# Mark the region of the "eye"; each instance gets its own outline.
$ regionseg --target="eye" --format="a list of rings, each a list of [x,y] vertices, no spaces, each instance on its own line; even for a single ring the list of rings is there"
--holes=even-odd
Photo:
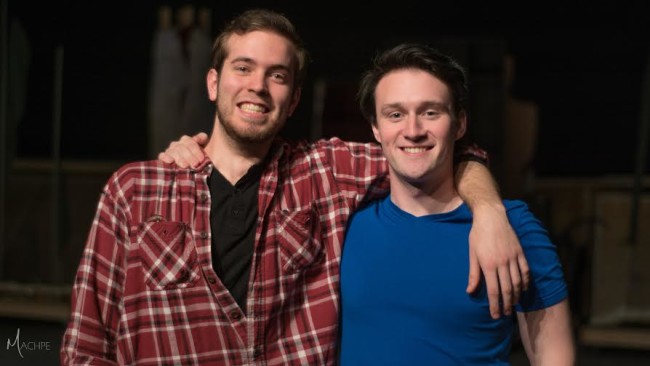
[[[271,79],[276,82],[279,83],[283,84],[286,83],[288,78],[286,74],[281,72],[273,72],[271,75]]]
[[[424,115],[429,118],[437,118],[441,114],[439,111],[435,110],[429,110],[425,111]]]
[[[249,72],[250,70],[248,66],[242,65],[236,65],[235,67],[234,65],[234,70],[239,73],[241,74],[245,74]]]
[[[392,112],[388,114],[388,118],[393,120],[398,119],[403,116],[401,112]]]

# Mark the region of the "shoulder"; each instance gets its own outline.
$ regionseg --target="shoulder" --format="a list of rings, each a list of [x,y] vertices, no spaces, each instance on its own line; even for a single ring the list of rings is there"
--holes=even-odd
[[[179,168],[173,164],[167,164],[157,160],[150,160],[146,161],[138,161],[126,163],[116,170],[111,176],[105,187],[108,192],[118,190],[123,193],[125,191],[137,186],[146,186],[150,187],[165,186],[169,185],[171,181],[190,177],[191,169],[187,168]]]
[[[390,196],[388,196],[381,198],[368,201],[363,201],[360,205],[360,206],[356,211],[356,213],[368,215],[368,214],[376,212],[380,210],[382,205],[384,205],[386,200],[390,200]]]
[[[519,234],[533,230],[543,229],[544,227],[541,221],[531,209],[528,203],[522,200],[514,199],[516,200],[503,200],[509,221],[514,228]]]
[[[371,221],[374,222],[377,218],[385,200],[390,198],[388,196],[383,198],[369,201],[365,201],[361,203],[361,206],[357,208],[350,218],[350,222],[357,224]]]
[[[509,219],[513,220],[514,219],[519,219],[527,215],[532,215],[529,206],[525,201],[517,199],[504,199],[503,204],[506,210]]]
[[[329,166],[337,160],[349,160],[357,156],[372,154],[381,155],[381,149],[374,144],[361,143],[344,141],[337,137],[333,137],[326,139],[320,139],[313,141],[302,140],[295,142],[291,142],[281,141],[282,155],[281,160],[289,166],[293,166],[305,164],[316,165],[323,163]]]
[[[504,204],[506,208],[509,222],[519,238],[522,246],[526,246],[532,243],[539,246],[542,242],[551,245],[550,234],[546,226],[530,208],[526,202],[519,200],[504,200]]]
[[[329,138],[324,138],[312,141],[303,140],[291,143],[282,141],[283,146],[291,153],[311,154],[321,152],[339,151],[362,152],[382,152],[380,147],[377,143],[344,141],[338,137],[331,137]]]
[[[179,168],[173,164],[167,164],[157,160],[149,160],[145,161],[137,161],[126,163],[119,168],[113,173],[112,178],[120,180],[152,177],[168,176],[175,175],[180,172],[189,171],[189,169]]]
[[[348,152],[353,155],[366,155],[370,154],[373,155],[382,154],[380,145],[376,143],[366,142],[361,142],[345,141],[337,137],[333,137],[328,139],[321,139],[316,142],[316,146],[320,148],[330,149],[334,151],[339,151]]]

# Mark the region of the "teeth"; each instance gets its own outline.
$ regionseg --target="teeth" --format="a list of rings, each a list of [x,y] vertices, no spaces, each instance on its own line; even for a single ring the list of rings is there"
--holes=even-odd
[[[240,108],[245,111],[250,112],[260,112],[260,113],[264,112],[264,107],[255,104],[249,103],[243,103]]]
[[[418,153],[426,151],[428,149],[425,147],[404,147],[403,150],[408,153]]]

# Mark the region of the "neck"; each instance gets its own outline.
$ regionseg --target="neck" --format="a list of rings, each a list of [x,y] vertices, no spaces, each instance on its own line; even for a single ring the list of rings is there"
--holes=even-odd
[[[463,202],[454,187],[453,174],[441,179],[429,180],[421,184],[409,182],[405,181],[391,172],[390,177],[391,201],[402,210],[418,217],[426,215],[443,213],[451,211],[459,206]]]
[[[248,144],[235,141],[226,134],[221,127],[220,123],[216,121],[209,141],[205,148],[205,151],[216,169],[233,185],[243,177],[253,165],[257,164],[262,161],[269,152],[272,141],[260,143],[250,143]]]

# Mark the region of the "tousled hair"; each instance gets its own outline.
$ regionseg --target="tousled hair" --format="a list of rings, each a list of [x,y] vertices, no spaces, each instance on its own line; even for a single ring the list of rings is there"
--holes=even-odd
[[[427,72],[442,81],[450,89],[452,105],[450,111],[455,119],[461,111],[467,111],[469,88],[465,69],[452,58],[427,45],[412,43],[404,43],[379,53],[375,56],[369,69],[362,74],[357,96],[362,114],[371,124],[375,125],[377,121],[375,101],[375,91],[380,80],[387,74],[393,71],[405,69],[415,69]]]
[[[299,34],[294,26],[288,18],[281,14],[270,10],[262,9],[251,9],[242,13],[228,22],[214,42],[211,55],[212,65],[218,72],[221,72],[224,62],[228,55],[227,42],[230,37],[235,34],[242,35],[255,31],[266,31],[275,33],[287,39],[292,43],[294,50],[294,60],[296,67],[295,71],[294,86],[300,87],[305,80],[307,67],[310,57]]]

